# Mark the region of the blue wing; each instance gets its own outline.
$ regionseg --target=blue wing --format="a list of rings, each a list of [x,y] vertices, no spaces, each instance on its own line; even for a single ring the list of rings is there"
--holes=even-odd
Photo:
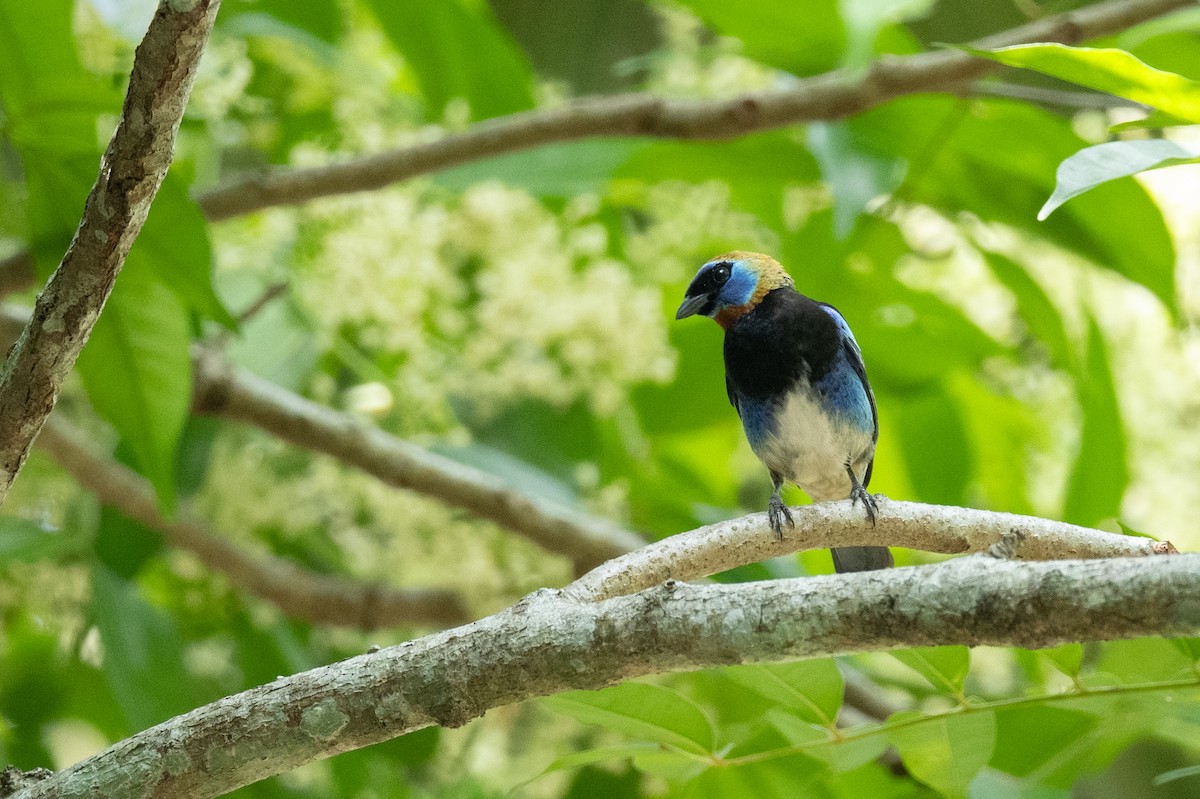
[[[869,403],[872,429],[872,441],[878,441],[878,415],[875,399],[866,374],[865,365],[861,351],[853,334],[848,324],[837,309],[825,303],[820,303],[821,307],[833,318],[841,334],[841,348],[843,356],[860,383]],[[863,481],[864,487],[869,483],[873,466],[873,458],[867,467]]]

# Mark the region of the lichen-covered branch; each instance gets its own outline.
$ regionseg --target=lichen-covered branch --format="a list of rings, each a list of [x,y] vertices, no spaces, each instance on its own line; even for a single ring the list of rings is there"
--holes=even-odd
[[[511,488],[501,478],[457,462],[397,438],[354,417],[317,404],[229,364],[218,354],[202,352],[195,358],[195,411],[251,424],[300,447],[328,454],[393,486],[417,491],[492,521],[572,560],[578,574],[641,546],[646,543],[637,536],[603,519],[533,499]]]
[[[188,798],[212,797],[303,764],[432,725],[459,726],[497,706],[572,689],[593,689],[641,675],[733,664],[825,656],[909,646],[955,644],[1042,647],[1073,641],[1200,633],[1200,554],[1161,558],[1123,558],[1082,561],[1024,562],[977,555],[935,565],[866,573],[731,585],[667,583],[640,593],[596,603],[575,601],[563,592],[541,590],[501,613],[468,625],[290,677],[224,699],[153,727],[14,795],[20,799],[54,799],[71,796],[122,796]]]
[[[787,88],[747,93],[728,99],[700,101],[670,100],[645,93],[585,98],[559,108],[530,111],[480,123],[466,131],[437,140],[323,167],[284,171],[255,176],[201,193],[197,198],[209,219],[219,220],[274,206],[299,204],[319,197],[376,189],[411,177],[490,157],[551,143],[603,136],[636,136],[687,139],[724,139],[802,122],[845,118],[905,94],[956,90],[997,68],[995,64],[956,50],[942,50],[908,56],[879,58],[867,72],[838,71],[794,81]],[[1076,44],[1193,4],[1195,0],[1114,0],[1042,19],[972,43],[980,49],[1031,42],[1057,42]]]
[[[219,0],[164,0],[159,6],[143,40],[137,50],[120,121],[101,161],[99,176],[89,196],[76,234],[60,265],[37,300],[33,315],[0,372],[0,503],[6,496],[34,440],[57,400],[59,390],[87,340],[171,162],[175,138],[199,60],[219,7]]]
[[[430,625],[442,627],[465,623],[471,617],[456,593],[436,588],[401,590],[321,574],[299,567],[287,560],[267,555],[254,556],[212,532],[200,522],[183,517],[166,519],[160,514],[153,490],[147,481],[114,460],[95,454],[63,420],[51,416],[36,443],[98,499],[147,527],[161,533],[169,546],[192,553],[213,572],[225,575],[233,585],[278,607],[287,617],[318,623],[352,626],[367,630],[405,625]]]
[[[894,546],[948,554],[986,551],[1013,530],[1025,535],[1016,557],[1034,560],[1125,557],[1176,553],[1171,543],[1108,533],[1052,520],[992,511],[890,500],[880,495],[875,525],[869,523],[861,509],[849,501],[820,503],[791,509],[796,526],[785,530],[782,540],[771,530],[764,513],[737,518],[664,539],[599,566],[563,590],[581,601],[597,601],[640,591],[670,579],[694,580],[746,564],[803,550],[866,545]]]

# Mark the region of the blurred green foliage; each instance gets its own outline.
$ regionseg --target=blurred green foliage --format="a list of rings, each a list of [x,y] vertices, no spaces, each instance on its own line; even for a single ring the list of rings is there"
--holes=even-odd
[[[1009,50],[1002,60],[1149,103],[1175,117],[1109,118],[1104,111],[995,98],[989,92],[905,96],[845,120],[767,132],[724,143],[589,138],[468,163],[395,187],[209,225],[195,197],[249,169],[314,166],[430,139],[469,124],[595,92],[634,89],[693,99],[789,85],[797,77],[971,39],[1021,23],[1026,4],[856,0],[549,3],[538,0],[225,0],[181,134],[176,160],[60,406],[154,485],[163,513],[194,512],[247,549],[266,549],[313,569],[397,586],[438,585],[459,589],[481,614],[570,575],[564,560],[492,526],[226,422],[190,418],[191,345],[221,341],[237,364],[288,389],[357,414],[546,500],[611,517],[652,539],[763,508],[770,488],[725,397],[717,327],[669,320],[697,265],[725,249],[759,249],[780,257],[804,292],[837,305],[856,331],[878,398],[882,431],[873,489],[898,498],[1036,513],[1088,524],[1186,536],[1189,431],[1200,374],[1181,354],[1196,315],[1195,272],[1176,263],[1200,233],[1164,219],[1164,207],[1130,173],[1187,160],[1194,143],[1143,139],[1141,128],[1189,119],[1194,82],[1169,82],[1167,100],[1146,94],[1147,65],[1200,79],[1200,14],[1184,11],[1112,37],[1113,51]],[[1199,642],[1151,640],[1028,652],[949,647],[679,675],[502,709],[460,731],[427,730],[242,789],[236,796],[303,797],[541,796],[1025,797],[1194,795],[1200,726]],[[112,508],[102,507],[35,453],[0,519],[0,762],[56,768],[195,705],[422,631],[363,633],[302,625],[238,591]],[[0,254],[29,249],[44,280],[69,244],[120,105],[125,76],[151,4],[129,0],[0,0]],[[829,570],[825,554],[735,569],[720,580],[766,579]],[[842,708],[845,683],[867,679],[896,713],[873,719]],[[1065,184],[1058,167],[1092,144],[1117,156]],[[1065,85],[1014,69],[993,80],[1041,89]],[[280,283],[288,290],[241,323],[235,316]],[[1074,197],[1042,222],[1038,210],[1065,191]]]

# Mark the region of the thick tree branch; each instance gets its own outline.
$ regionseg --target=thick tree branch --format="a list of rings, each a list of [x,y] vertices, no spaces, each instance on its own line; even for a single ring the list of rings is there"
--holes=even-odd
[[[464,509],[527,537],[550,551],[568,556],[580,573],[644,545],[643,539],[602,519],[527,497],[507,486],[502,479],[431,452],[390,435],[349,415],[318,405],[247,372],[235,368],[216,353],[200,352],[195,359],[195,411],[251,424],[296,445],[333,456],[376,477],[390,485],[419,492]]]
[[[21,799],[47,799],[71,796],[211,797],[323,757],[375,743],[430,725],[459,726],[497,706],[571,689],[594,689],[640,675],[741,663],[825,656],[906,646],[954,644],[1042,647],[1073,641],[1200,633],[1200,556],[1021,563],[978,555],[936,565],[868,573],[731,585],[693,585],[670,582],[641,593],[596,603],[574,601],[562,592],[541,590],[505,611],[472,624],[286,678],[219,701],[138,734],[15,795]]]
[[[89,196],[76,234],[61,263],[37,301],[31,321],[15,345],[0,374],[0,503],[4,500],[60,390],[101,311],[132,244],[139,233],[173,155],[174,142],[198,62],[219,7],[219,0],[162,0],[136,55],[121,118],[102,160],[98,178]]]
[[[694,580],[745,564],[804,550],[846,546],[872,545],[895,546],[949,554],[986,551],[1014,530],[1025,536],[1015,556],[1031,560],[1090,559],[1176,553],[1171,543],[1108,533],[1041,518],[999,512],[889,500],[879,496],[876,523],[869,525],[861,508],[847,501],[819,503],[792,509],[795,528],[785,530],[782,540],[771,530],[764,512],[719,523],[665,539],[603,564],[565,588],[564,592],[581,601],[598,601],[641,591],[670,579],[685,581]]]
[[[905,94],[955,90],[996,69],[997,65],[956,50],[943,50],[909,56],[879,58],[866,73],[838,71],[794,81],[787,89],[746,93],[730,99],[710,101],[669,100],[643,93],[581,99],[562,108],[530,111],[480,123],[461,134],[324,167],[283,171],[252,177],[198,194],[197,198],[209,219],[219,220],[275,206],[300,204],[319,197],[375,189],[418,175],[504,153],[514,152],[550,143],[602,136],[638,136],[689,139],[724,139],[802,122],[845,118]],[[1076,43],[1124,29],[1148,19],[1193,4],[1194,0],[1114,0],[1046,18],[972,43],[982,49],[1031,42]]]
[[[202,523],[184,518],[163,519],[152,490],[147,481],[117,462],[93,453],[78,434],[59,418],[50,417],[38,438],[38,446],[52,457],[83,486],[105,502],[150,529],[160,532],[171,547],[191,552],[212,571],[225,575],[234,585],[275,605],[290,618],[322,623],[352,626],[367,630],[405,625],[430,625],[442,627],[463,623],[471,618],[457,594],[443,589],[398,590],[374,585],[366,585],[300,568],[287,560],[270,556],[253,556],[208,530]]]

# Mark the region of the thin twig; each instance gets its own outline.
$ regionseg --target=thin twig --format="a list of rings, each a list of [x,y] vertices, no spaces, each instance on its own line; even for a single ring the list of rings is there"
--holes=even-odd
[[[897,501],[878,496],[878,512],[873,526],[851,501],[824,502],[792,509],[795,525],[778,537],[762,513],[726,521],[664,539],[604,564],[570,584],[564,591],[579,600],[594,601],[635,593],[668,580],[694,580],[745,564],[804,550],[846,546],[875,545],[899,547],[950,554],[987,551],[1001,540],[1009,542],[1004,552],[1014,550],[1017,558],[1033,560],[1128,557],[1175,553],[1170,543],[1108,533],[1051,520],[991,511]],[[1019,551],[1012,545],[1018,528],[1021,536]]]
[[[198,63],[216,15],[220,0],[196,0],[187,3],[162,0],[135,57],[121,118],[101,162],[100,174],[88,198],[77,232],[58,268],[38,298],[30,323],[17,341],[0,374],[0,504],[4,500],[28,454],[29,448],[56,403],[61,385],[70,372],[99,315],[170,164],[176,135]]]
[[[323,167],[287,170],[252,176],[196,195],[208,219],[215,221],[275,206],[300,204],[319,197],[376,189],[419,175],[505,153],[510,153],[550,143],[605,136],[693,139],[725,139],[806,121],[842,119],[908,93],[956,90],[998,68],[997,64],[950,49],[905,56],[889,56],[878,59],[867,72],[837,71],[795,81],[786,89],[746,93],[730,99],[700,101],[670,100],[647,94],[630,94],[585,98],[559,108],[528,111],[480,123],[460,134]],[[1038,20],[971,43],[975,48],[984,49],[1030,42],[1058,42],[1073,44],[1113,32],[1191,4],[1195,0],[1114,0]]]
[[[407,625],[430,625],[441,627],[465,623],[471,617],[456,593],[442,589],[397,589],[365,584],[300,568],[287,560],[268,555],[254,556],[212,532],[201,521],[180,517],[169,520],[160,514],[153,491],[146,480],[116,461],[94,453],[78,432],[57,416],[49,418],[36,443],[100,501],[115,508],[146,527],[161,533],[170,546],[192,553],[212,571],[226,576],[232,584],[278,607],[288,617],[311,622],[355,627],[366,630]]]

